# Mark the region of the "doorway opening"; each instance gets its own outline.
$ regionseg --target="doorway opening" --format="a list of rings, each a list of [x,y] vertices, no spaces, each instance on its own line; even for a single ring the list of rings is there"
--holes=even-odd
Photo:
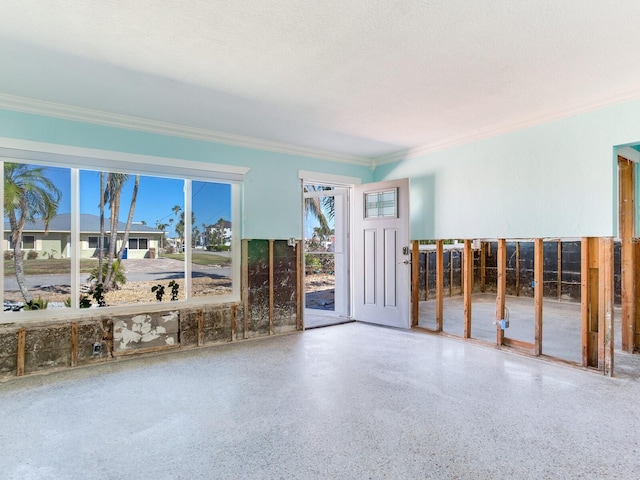
[[[331,325],[350,321],[349,290],[348,222],[349,208],[349,188],[331,185],[303,183],[304,201],[304,306],[304,327],[309,328]]]

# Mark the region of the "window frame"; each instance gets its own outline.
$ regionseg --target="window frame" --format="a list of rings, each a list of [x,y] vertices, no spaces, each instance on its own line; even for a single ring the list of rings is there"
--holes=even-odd
[[[128,239],[127,248],[130,250],[148,250],[149,248],[149,237],[141,237],[137,236],[139,237],[129,237]],[[140,247],[140,241],[144,241],[145,243],[145,247],[143,248]],[[134,241],[135,239],[136,244],[135,248],[131,246],[131,242]]]
[[[242,195],[244,176],[250,169],[233,165],[214,164],[205,160],[197,161],[126,153],[14,139],[0,138],[0,166],[4,172],[4,162],[15,162],[48,167],[69,168],[71,179],[71,292],[78,292],[80,284],[80,255],[81,235],[79,230],[80,216],[80,204],[79,174],[81,170],[97,170],[181,179],[185,181],[185,206],[190,210],[191,180],[230,184],[231,190],[231,223],[234,227],[232,234],[232,293],[227,295],[191,298],[191,261],[190,248],[185,256],[185,291],[186,299],[175,302],[171,305],[159,303],[131,304],[104,307],[104,313],[132,313],[165,310],[169,308],[186,308],[191,306],[241,302],[241,241]],[[47,310],[47,317],[53,319],[74,318],[80,313],[77,295],[71,295],[71,308]],[[16,322],[16,316],[3,312],[0,316],[0,323]],[[30,311],[21,313],[21,318],[42,315],[41,311]],[[0,275],[0,294],[4,300],[4,278]],[[191,228],[185,230],[185,241],[191,242]],[[0,268],[4,269],[4,255],[0,255]],[[4,199],[4,182],[1,183],[0,193]],[[6,234],[2,222],[2,235]],[[188,220],[191,215],[184,215]]]

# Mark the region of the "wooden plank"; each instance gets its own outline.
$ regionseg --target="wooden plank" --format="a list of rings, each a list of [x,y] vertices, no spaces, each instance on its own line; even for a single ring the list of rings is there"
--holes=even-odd
[[[535,350],[535,345],[532,343],[514,339],[505,337],[503,341],[502,345],[524,351],[532,355],[536,355]]]
[[[635,294],[634,249],[633,240],[635,228],[634,169],[633,163],[619,155],[618,159],[619,185],[619,234],[621,241],[621,317],[622,331],[621,341],[623,350],[633,354],[635,339]]]
[[[515,289],[515,295],[518,296],[520,295],[520,242],[516,240],[515,251],[515,284],[516,282]]]
[[[613,254],[614,242],[612,238],[601,238],[600,259],[600,283],[599,287],[600,293],[599,306],[600,304],[599,318],[600,322],[599,329],[599,358],[598,364],[603,373],[608,376],[613,376],[614,370],[614,275],[614,258]]]
[[[132,349],[121,351],[114,351],[112,356],[117,357],[126,356],[138,354],[153,353],[180,348],[180,344],[174,344],[172,345],[164,345],[153,347],[149,347],[137,349]]]
[[[497,322],[505,318],[506,294],[506,265],[507,261],[506,256],[506,239],[498,239],[497,264],[497,287],[496,310],[495,317]],[[496,326],[496,342],[497,346],[503,345],[504,335],[504,330],[502,330],[499,323]]]
[[[557,245],[557,299],[561,301],[562,291],[562,244],[561,240],[558,240]]]
[[[436,243],[436,331],[442,332],[443,328],[443,306],[444,284],[443,286],[444,278],[444,263],[443,256],[444,258],[443,240],[437,240]]]
[[[78,355],[78,326],[77,322],[71,322],[71,338],[70,367],[77,367]]]
[[[534,355],[538,356],[542,354],[543,322],[543,274],[544,256],[543,239],[535,239],[534,244],[534,331]]]
[[[464,306],[464,338],[471,338],[472,304],[473,282],[473,256],[471,240],[464,240],[463,265],[463,284]]]
[[[419,276],[420,270],[420,264],[419,241],[412,241],[411,267],[412,281],[411,297],[412,305],[412,326],[418,325],[419,321],[419,293],[420,280]]]
[[[203,346],[204,344],[204,313],[202,309],[199,309],[197,313],[197,345],[199,346]]]
[[[304,288],[303,261],[303,240],[297,240],[296,251],[296,259],[297,277],[296,275],[297,287],[296,300],[297,304],[296,309],[297,318],[296,325],[298,330],[303,330],[303,297],[305,286]]]
[[[243,238],[242,243],[242,298],[244,307],[243,320],[243,338],[247,340],[248,336],[249,310],[248,279],[248,250],[249,240]]]
[[[16,376],[23,376],[25,373],[25,356],[26,334],[26,328],[20,328],[17,334],[17,349],[16,372]]]
[[[480,261],[480,267],[481,271],[480,273],[481,277],[480,282],[481,282],[480,287],[481,292],[485,293],[486,283],[486,252],[487,246],[486,242],[481,242]]]
[[[274,334],[274,240],[270,239],[269,242],[269,334],[272,335]]]

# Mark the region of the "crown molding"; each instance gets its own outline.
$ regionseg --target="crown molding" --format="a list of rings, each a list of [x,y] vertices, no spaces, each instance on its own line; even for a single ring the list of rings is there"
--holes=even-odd
[[[566,107],[543,110],[519,119],[499,123],[476,130],[451,137],[418,147],[375,158],[373,163],[377,166],[408,159],[416,158],[430,153],[508,133],[584,113],[627,101],[640,99],[640,88],[633,89],[622,91],[610,96],[604,97],[591,102],[571,105]]]
[[[372,167],[374,162],[371,158],[341,154],[323,150],[303,147],[246,136],[181,125],[95,110],[5,94],[0,94],[0,109],[4,109],[26,113],[113,127],[192,139],[290,155],[301,156],[336,162]]]

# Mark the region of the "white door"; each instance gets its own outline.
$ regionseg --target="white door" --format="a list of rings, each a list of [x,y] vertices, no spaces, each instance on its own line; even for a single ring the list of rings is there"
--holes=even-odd
[[[410,266],[408,180],[402,179],[356,186],[354,193],[354,249],[353,253],[354,265],[353,277],[354,281],[353,316],[356,320],[402,328],[410,328]]]

